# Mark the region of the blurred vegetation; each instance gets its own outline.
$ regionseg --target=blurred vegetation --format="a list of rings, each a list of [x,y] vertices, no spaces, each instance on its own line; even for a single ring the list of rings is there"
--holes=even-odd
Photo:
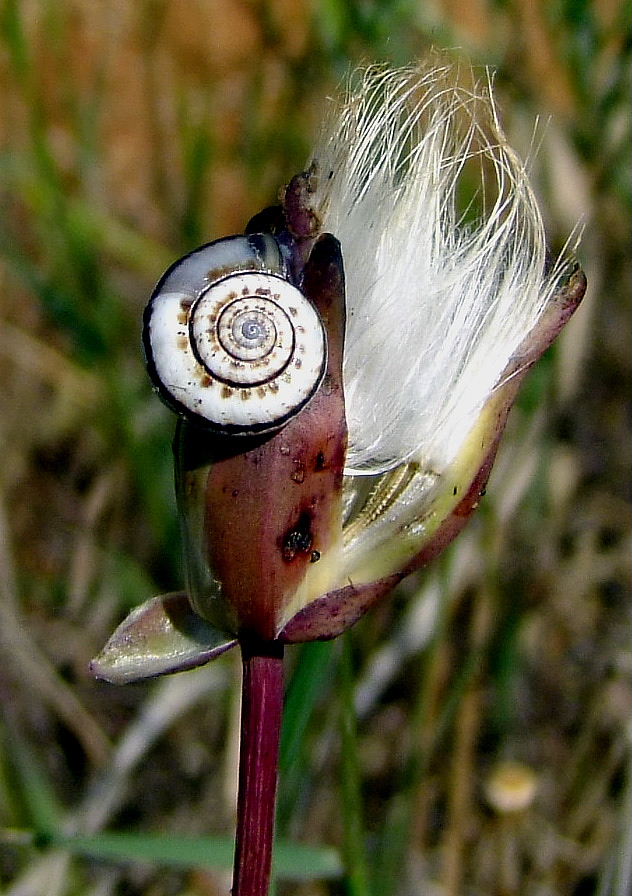
[[[554,254],[579,220],[585,225],[580,257],[589,279],[589,296],[560,342],[531,376],[511,423],[481,513],[437,567],[405,585],[341,642],[290,650],[279,813],[281,883],[279,894],[503,894],[628,894],[632,872],[630,578],[629,409],[630,377],[630,3],[617,0],[419,0],[173,0],[3,0],[0,9],[0,432],[3,462],[0,472],[0,702],[0,888],[11,896],[125,894],[208,896],[227,891],[226,864],[234,816],[238,667],[230,654],[206,668],[149,685],[115,688],[89,680],[86,665],[130,606],[182,584],[170,447],[173,420],[150,392],[139,349],[139,320],[153,283],[172,260],[201,242],[238,231],[305,162],[325,98],[352,64],[380,59],[403,63],[437,47],[451,47],[477,65],[493,66],[505,126],[514,144],[527,154],[539,115],[533,170]],[[209,835],[207,861],[200,859],[199,836]]]

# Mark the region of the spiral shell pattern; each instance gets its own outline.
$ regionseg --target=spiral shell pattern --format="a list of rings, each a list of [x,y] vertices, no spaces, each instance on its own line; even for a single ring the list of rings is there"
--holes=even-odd
[[[229,433],[240,434],[263,432],[279,428],[307,403],[322,381],[326,359],[326,340],[323,326],[317,311],[296,286],[288,281],[283,256],[272,236],[256,235],[224,239],[201,248],[174,265],[158,284],[146,311],[143,337],[150,376],[163,399],[175,411],[206,426]]]

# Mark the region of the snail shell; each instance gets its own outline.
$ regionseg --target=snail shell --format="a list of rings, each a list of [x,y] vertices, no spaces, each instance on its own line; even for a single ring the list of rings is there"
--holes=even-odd
[[[285,252],[273,237],[261,233],[240,237],[229,237],[204,246],[172,265],[158,284],[145,311],[143,339],[149,373],[162,399],[177,413],[213,429],[232,434],[250,434],[276,430],[298,412],[316,392],[324,374],[327,353],[324,326],[315,308],[288,278]]]

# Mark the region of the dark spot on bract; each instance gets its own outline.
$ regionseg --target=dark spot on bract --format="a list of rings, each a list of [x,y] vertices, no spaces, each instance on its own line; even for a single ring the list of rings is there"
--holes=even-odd
[[[311,553],[310,558],[310,563],[314,563],[318,561],[319,560],[321,555],[319,551],[315,550],[314,549]]]
[[[323,452],[319,452],[316,456],[315,463],[315,470],[318,472],[324,470],[326,466],[326,461],[325,456]]]
[[[289,530],[285,534],[282,539],[281,546],[281,551],[283,560],[288,563],[293,561],[299,556],[304,556],[311,553],[311,549],[313,537],[311,530],[311,514],[303,512],[299,517],[296,524]]]

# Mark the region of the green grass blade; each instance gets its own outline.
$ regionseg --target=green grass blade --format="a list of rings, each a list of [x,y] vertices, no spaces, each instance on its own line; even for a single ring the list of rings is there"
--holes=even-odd
[[[182,837],[165,835],[118,832],[105,832],[92,835],[78,835],[74,836],[52,835],[47,840],[47,846],[66,849],[74,854],[97,859],[124,862],[147,862],[165,866],[186,868],[193,867],[228,870],[232,868],[234,842],[232,837],[226,836],[200,837]],[[340,859],[335,848],[312,846],[281,841],[275,844],[274,875],[281,880],[306,881],[341,877],[342,869]]]
[[[337,654],[334,641],[306,643],[300,647],[300,655],[293,675],[286,690],[284,713],[280,752],[280,782],[277,811],[277,829],[281,834],[285,831],[296,807],[301,792],[305,794],[310,765],[306,760],[307,751],[305,746],[314,707],[330,691]]]
[[[60,828],[62,809],[57,800],[48,776],[28,742],[20,736],[15,726],[8,723],[2,731],[8,762],[13,772],[13,785],[20,794],[20,801],[25,817],[24,822],[37,830],[51,836]]]
[[[347,878],[349,896],[368,896],[369,892],[363,813],[362,787],[354,700],[354,676],[351,652],[351,635],[348,631],[343,637],[343,643],[341,669],[340,723],[341,741],[341,787],[344,824],[344,850]]]
[[[302,646],[300,658],[287,690],[284,711],[284,719],[281,743],[280,766],[282,771],[289,770],[298,756],[313,707],[326,687],[326,679],[331,676],[331,661],[335,645],[333,641],[308,643]]]
[[[6,0],[0,19],[0,26],[5,45],[8,49],[13,71],[19,83],[26,82],[30,66],[29,49],[20,14],[20,3],[16,0]]]

